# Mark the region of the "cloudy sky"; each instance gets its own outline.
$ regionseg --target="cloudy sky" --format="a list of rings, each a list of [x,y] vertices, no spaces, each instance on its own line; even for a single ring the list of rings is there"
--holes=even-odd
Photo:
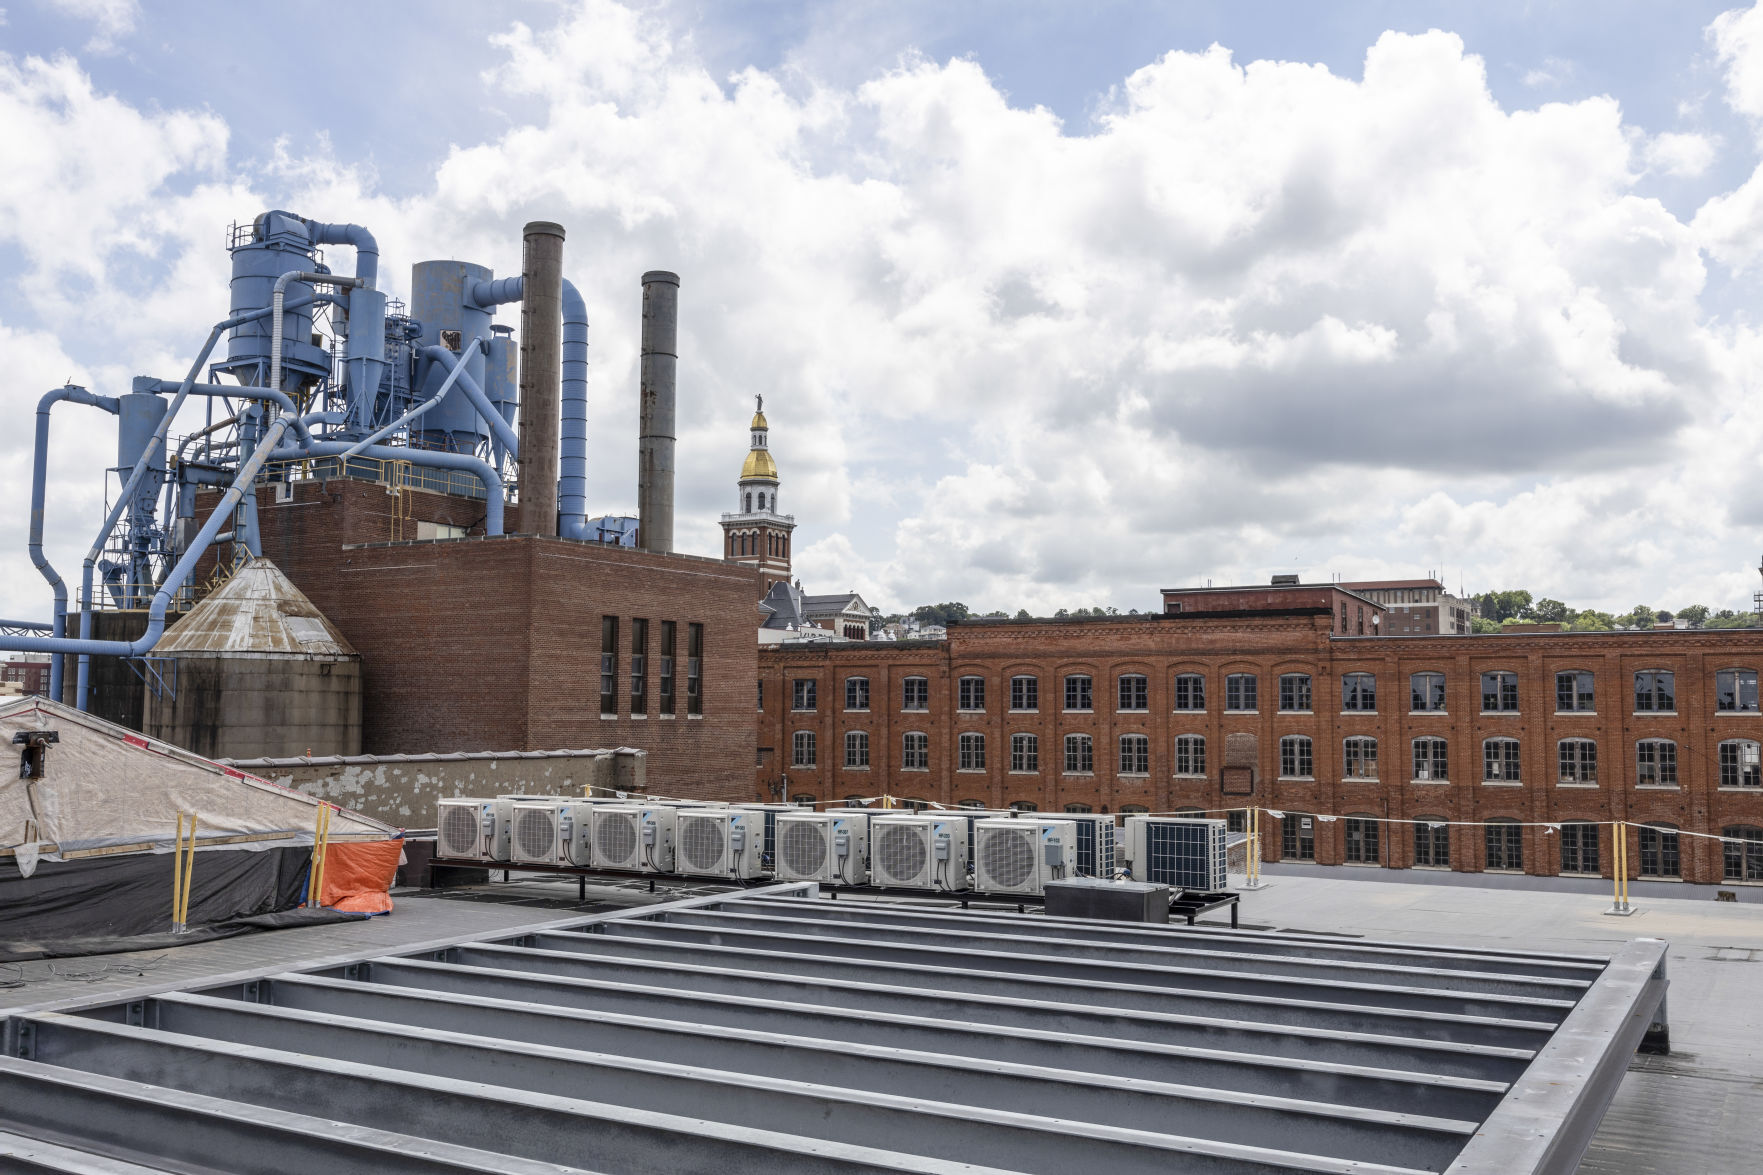
[[[144,0],[6,0],[0,23],[0,496],[0,616],[47,617],[47,592],[25,556],[32,406],[66,379],[114,395],[135,375],[180,376],[226,303],[225,226],[270,207],[371,226],[382,244],[382,285],[402,294],[412,261],[454,256],[517,272],[520,225],[542,217],[567,225],[566,270],[587,297],[592,325],[593,512],[635,508],[637,277],[651,267],[683,274],[678,546],[715,555],[718,512],[731,508],[754,393],[765,395],[805,587],[856,590],[887,609],[952,598],[983,608],[1154,607],[1160,585],[1438,573],[1472,591],[1517,585],[1582,606],[1748,607],[1763,543],[1763,342],[1763,13],[1704,3],[936,3],[454,3],[281,8]],[[56,418],[48,512],[51,558],[73,579],[101,515],[115,439],[109,417],[71,406]]]

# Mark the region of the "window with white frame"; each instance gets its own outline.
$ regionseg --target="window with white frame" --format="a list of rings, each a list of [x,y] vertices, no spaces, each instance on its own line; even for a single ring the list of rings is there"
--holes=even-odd
[[[1011,770],[1017,772],[1035,772],[1039,771],[1038,760],[1038,736],[1031,733],[1019,733],[1011,735]]]
[[[1018,675],[1011,678],[1011,710],[1016,711],[1038,711],[1038,678],[1031,675]]]
[[[971,675],[958,678],[958,709],[965,711],[983,711],[985,707],[985,679],[980,676]]]
[[[1252,674],[1231,674],[1226,676],[1226,709],[1230,711],[1252,712],[1258,709],[1257,689],[1257,677]]]
[[[1719,787],[1763,788],[1763,768],[1760,763],[1760,743],[1750,740],[1725,740],[1718,745]]]
[[[1093,772],[1093,737],[1086,734],[1068,734],[1064,740],[1065,773],[1089,774]]]
[[[1561,873],[1594,874],[1600,873],[1599,846],[1599,827],[1597,823],[1586,821],[1563,822],[1560,828]]]
[[[1637,741],[1637,786],[1677,787],[1677,746],[1672,740],[1650,739]]]
[[[1562,739],[1558,744],[1559,782],[1566,784],[1595,784],[1597,780],[1597,744],[1591,739]]]
[[[1420,672],[1411,675],[1411,712],[1442,712],[1446,709],[1445,674],[1436,672]]]
[[[1347,737],[1343,742],[1343,773],[1345,777],[1355,779],[1374,779],[1378,777],[1377,764],[1378,752],[1376,738],[1362,736]]]
[[[1722,828],[1723,881],[1763,882],[1763,828],[1740,825],[1729,825]]]
[[[1594,675],[1589,671],[1571,670],[1556,673],[1556,710],[1562,713],[1591,712],[1595,709],[1595,692]]]
[[[1450,867],[1450,826],[1443,818],[1420,817],[1414,825],[1415,865],[1419,867],[1446,868]]]
[[[1723,712],[1758,712],[1758,672],[1754,669],[1735,668],[1718,671],[1716,675],[1716,696],[1717,710]]]
[[[1180,775],[1202,777],[1206,775],[1206,741],[1203,735],[1181,735],[1175,739],[1175,774]]]
[[[1119,737],[1119,773],[1125,775],[1143,775],[1149,773],[1149,736],[1141,734],[1128,734]]]
[[[1674,826],[1666,824],[1646,824],[1638,828],[1640,877],[1681,878],[1680,831]]]
[[[1119,676],[1117,683],[1117,710],[1122,711],[1144,711],[1148,709],[1148,679],[1145,675],[1135,674],[1124,674]]]
[[[845,767],[850,768],[867,768],[870,764],[869,733],[861,731],[852,731],[845,734]]]
[[[1484,740],[1484,781],[1495,782],[1520,782],[1520,762],[1519,743],[1517,739],[1500,737]]]
[[[1484,826],[1485,842],[1485,868],[1489,870],[1523,871],[1523,828],[1516,821],[1501,818],[1490,821]]]
[[[985,737],[982,733],[961,733],[958,742],[958,765],[960,770],[983,770],[986,766]]]
[[[870,707],[870,685],[868,677],[854,676],[845,678],[845,710],[850,711],[867,711]]]
[[[1176,675],[1174,682],[1174,710],[1186,712],[1203,712],[1205,708],[1205,678],[1202,674],[1186,673]]]
[[[921,732],[905,732],[902,737],[902,768],[908,770],[927,770],[929,765],[928,736]]]
[[[817,681],[813,679],[793,679],[793,692],[792,709],[799,711],[814,711],[817,707]]]
[[[1674,671],[1665,670],[1637,671],[1634,676],[1634,708],[1637,713],[1675,713]]]
[[[1376,711],[1376,676],[1370,673],[1356,672],[1342,675],[1342,711],[1367,713]]]
[[[1307,712],[1311,710],[1312,683],[1310,674],[1290,673],[1281,675],[1279,679],[1279,710],[1284,711],[1294,711]]]
[[[909,676],[902,680],[902,711],[928,711],[928,679],[921,676]]]
[[[1443,781],[1448,779],[1448,749],[1447,740],[1435,737],[1414,738],[1412,745],[1413,779],[1420,781]]]
[[[1087,712],[1092,710],[1092,680],[1089,675],[1075,674],[1064,677],[1064,710],[1069,711]]]
[[[1313,752],[1312,741],[1308,736],[1288,735],[1280,739],[1280,752],[1281,776],[1287,778],[1308,778],[1313,776]]]
[[[1380,862],[1379,827],[1377,819],[1369,815],[1345,817],[1345,859],[1350,863],[1374,864]]]
[[[798,731],[793,733],[792,746],[792,765],[798,767],[812,767],[816,765],[816,733],[811,731]]]

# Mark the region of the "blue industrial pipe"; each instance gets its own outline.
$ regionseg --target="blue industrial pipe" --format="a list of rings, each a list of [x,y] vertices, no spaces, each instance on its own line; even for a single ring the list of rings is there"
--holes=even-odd
[[[574,539],[586,539],[587,393],[588,325],[585,302],[574,285],[566,279],[561,284],[562,334],[561,355],[561,457],[559,469],[559,535]]]
[[[69,385],[45,393],[39,401],[37,410],[28,544],[31,560],[50,584],[54,597],[51,630],[53,636],[64,636],[68,594],[65,582],[44,555],[43,546],[46,493],[46,470],[51,408],[58,402],[70,401],[104,409],[114,415],[121,411],[117,398],[96,395],[80,387]],[[63,667],[61,656],[51,658],[50,681],[50,697],[61,702]]]
[[[511,455],[518,456],[519,443],[517,434],[491,402],[475,379],[465,370],[467,354],[463,353],[457,357],[448,349],[437,345],[422,349],[421,357],[439,363],[452,374],[458,373],[460,387],[479,415]]]
[[[477,308],[487,311],[499,305],[520,301],[523,295],[523,277],[517,276],[493,280],[481,280],[474,283],[470,292],[470,300]]]
[[[505,490],[499,474],[486,462],[472,455],[394,446],[370,445],[356,455],[383,460],[408,462],[412,464],[437,468],[462,470],[474,474],[484,486],[486,497],[485,531],[487,535],[497,536],[503,533]],[[276,460],[328,456],[340,456],[354,448],[348,441],[315,441],[307,445],[278,449],[273,455]],[[9,647],[0,642],[0,649]]]
[[[461,378],[469,378],[466,359],[471,350],[483,348],[483,340],[475,337],[460,353],[460,357],[433,397],[413,408],[358,443],[342,456],[345,460],[378,441],[398,428],[440,404]]]
[[[310,239],[316,245],[337,244],[354,246],[357,254],[355,276],[361,284],[371,289],[376,287],[379,252],[376,240],[369,230],[359,225],[308,221],[307,226]]]

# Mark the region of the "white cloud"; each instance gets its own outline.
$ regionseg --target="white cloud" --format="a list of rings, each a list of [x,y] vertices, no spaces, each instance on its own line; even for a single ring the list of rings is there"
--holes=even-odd
[[[285,146],[262,175],[230,177],[226,125],[212,115],[135,110],[96,93],[74,64],[29,62],[0,71],[0,117],[42,145],[23,177],[0,173],[0,242],[24,250],[55,330],[40,343],[135,371],[178,372],[225,301],[219,226],[267,205],[374,227],[394,293],[416,259],[460,255],[513,271],[526,219],[565,222],[568,263],[593,318],[591,505],[613,511],[633,504],[637,274],[659,266],[683,273],[679,535],[683,550],[716,551],[755,391],[765,393],[805,583],[813,590],[855,589],[887,608],[956,597],[980,607],[1152,606],[1163,583],[1260,578],[1270,566],[1359,574],[1462,565],[1473,589],[1516,576],[1538,593],[1604,606],[1723,580],[1747,521],[1726,516],[1705,452],[1742,464],[1739,438],[1763,434],[1750,340],[1703,324],[1701,243],[1722,241],[1713,204],[1691,229],[1633,187],[1647,169],[1693,175],[1717,148],[1697,135],[1642,136],[1608,97],[1506,110],[1490,94],[1483,63],[1449,33],[1379,37],[1357,79],[1298,62],[1237,62],[1225,48],[1165,54],[1125,78],[1093,124],[1077,128],[1010,102],[977,61],[906,60],[851,88],[818,81],[800,65],[712,78],[656,13],[590,0],[549,29],[513,27],[486,84],[543,104],[543,117],[451,151],[427,193],[392,201],[354,161]],[[0,532],[4,582],[30,584],[10,535]],[[77,306],[98,306],[122,331],[86,332]],[[167,294],[139,277],[142,256],[173,275]],[[30,611],[41,591],[0,588],[5,608]],[[107,171],[113,139],[132,165]],[[74,207],[42,207],[64,186]]]
[[[1727,103],[1737,112],[1754,120],[1763,120],[1763,8],[1755,7],[1747,9],[1733,9],[1721,14],[1708,26],[1707,35],[1724,70]]]
[[[94,28],[86,49],[91,52],[106,53],[115,50],[118,41],[134,31],[141,12],[138,0],[45,0],[50,7],[76,19],[90,22]]]

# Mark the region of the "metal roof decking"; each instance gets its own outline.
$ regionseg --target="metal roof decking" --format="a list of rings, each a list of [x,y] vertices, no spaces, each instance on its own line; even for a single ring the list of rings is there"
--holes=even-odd
[[[1571,1172],[1664,995],[1663,942],[1637,939],[1610,958],[1477,950],[812,899],[814,886],[793,884],[677,901],[574,920],[500,939],[435,943],[395,955],[178,989],[169,985],[18,1011],[7,1021],[0,1067],[0,1156],[29,1154],[30,1171],[291,1170],[314,1162],[334,1172],[1042,1172],[1385,1173],[1445,1171],[1466,1175]]]

